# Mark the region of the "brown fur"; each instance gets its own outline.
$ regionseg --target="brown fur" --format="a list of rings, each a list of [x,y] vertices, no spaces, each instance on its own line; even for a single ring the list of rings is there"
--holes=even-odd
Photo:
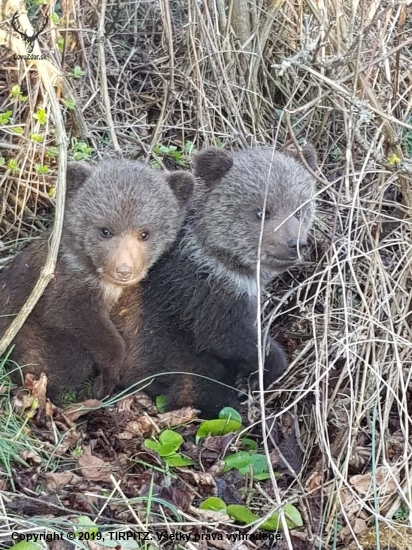
[[[136,289],[151,267],[172,244],[183,221],[186,203],[193,188],[193,176],[180,172],[166,174],[153,170],[138,162],[106,161],[93,168],[77,163],[69,165],[67,178],[68,199],[60,250],[54,277],[14,341],[14,348],[11,358],[27,372],[38,374],[43,371],[48,375],[49,396],[58,403],[62,389],[78,387],[95,370],[100,376],[99,397],[110,394],[118,381],[120,370],[126,356],[129,340],[136,335],[139,325],[139,294]],[[17,255],[9,268],[0,274],[0,337],[29,296],[47,256],[49,232],[40,241],[30,245]],[[129,322],[119,331],[116,325],[120,311],[115,308],[127,298]]]

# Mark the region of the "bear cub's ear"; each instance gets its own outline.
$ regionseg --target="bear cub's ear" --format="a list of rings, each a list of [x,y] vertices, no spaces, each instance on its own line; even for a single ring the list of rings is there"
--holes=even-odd
[[[84,163],[80,162],[67,162],[66,181],[66,197],[71,198],[76,192],[83,184],[92,173],[92,168],[88,165]]]
[[[192,195],[194,190],[195,180],[192,174],[186,171],[175,171],[167,174],[167,179],[168,183],[177,199],[178,199],[180,205],[183,206],[188,202]]]
[[[195,176],[202,179],[206,183],[210,184],[216,182],[226,174],[233,166],[233,158],[231,154],[220,149],[211,147],[199,152],[194,158],[194,172]]]
[[[317,161],[317,156],[316,151],[312,143],[308,143],[303,146],[301,151],[304,158],[311,169],[316,172],[318,168]],[[282,151],[285,154],[294,158],[303,164],[301,160],[300,156],[298,152],[295,148],[291,149],[288,148]]]

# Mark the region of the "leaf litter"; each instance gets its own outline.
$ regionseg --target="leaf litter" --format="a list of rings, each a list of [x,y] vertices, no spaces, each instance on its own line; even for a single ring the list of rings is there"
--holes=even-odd
[[[11,498],[5,507],[14,512],[19,511],[25,516],[44,515],[74,520],[76,514],[88,514],[90,518],[96,518],[98,509],[104,510],[99,516],[99,523],[135,524],[134,512],[150,528],[166,518],[171,522],[182,520],[182,512],[194,521],[193,533],[199,533],[199,526],[212,523],[228,532],[237,532],[241,526],[236,525],[236,517],[258,520],[264,511],[253,501],[260,496],[254,485],[265,481],[257,479],[268,466],[264,455],[258,455],[258,443],[253,439],[239,437],[240,417],[236,411],[226,410],[220,419],[201,423],[196,410],[189,407],[166,413],[159,413],[149,398],[141,393],[126,397],[109,407],[96,400],[87,400],[64,408],[57,407],[46,398],[47,378],[44,374],[38,380],[26,376],[24,389],[15,390],[12,399],[14,413],[26,418],[24,434],[34,437],[39,450],[25,450],[20,453],[21,463],[13,465],[13,479],[19,490],[28,495],[28,500]],[[207,505],[202,509],[201,504],[211,498],[219,499],[225,505],[225,510],[217,511]],[[239,464],[232,458],[225,470],[225,460],[237,453],[243,457]],[[40,495],[37,500],[29,498],[36,492]],[[253,457],[249,469],[246,457]],[[232,516],[225,512],[227,506],[228,511],[233,509]],[[264,508],[270,511],[267,501]],[[255,507],[257,513],[248,510]],[[240,524],[248,523],[242,518]],[[121,493],[116,490],[117,483]]]

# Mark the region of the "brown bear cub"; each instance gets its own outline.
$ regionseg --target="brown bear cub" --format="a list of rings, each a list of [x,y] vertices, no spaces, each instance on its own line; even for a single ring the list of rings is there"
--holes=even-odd
[[[257,332],[257,266],[260,234],[263,223],[260,259],[261,280],[263,285],[298,262],[307,246],[307,238],[314,219],[314,179],[301,162],[292,156],[265,148],[256,148],[231,154],[217,149],[207,149],[199,153],[194,160],[194,173],[197,179],[194,195],[186,220],[174,245],[153,268],[141,287],[140,329],[135,348],[126,361],[121,378],[123,388],[155,374],[154,382],[145,389],[152,395],[166,394],[169,408],[192,404],[201,409],[205,417],[215,416],[224,405],[237,404],[237,393],[226,386],[234,386],[237,376],[254,374],[258,369]],[[285,355],[279,344],[272,340],[268,344],[265,357],[265,381],[267,385],[279,377],[286,367]],[[311,168],[316,168],[316,157],[311,145],[302,152]]]
[[[95,371],[100,383],[99,398],[111,393],[119,379],[119,373],[127,352],[125,341],[111,319],[111,311],[124,292],[133,297],[131,305],[134,315],[130,322],[135,333],[139,324],[139,284],[151,267],[173,243],[183,222],[186,212],[186,205],[193,191],[194,177],[186,172],[161,173],[139,162],[108,160],[91,167],[80,163],[69,163],[67,173],[67,204],[58,260],[54,277],[15,339],[11,358],[27,372],[39,373],[43,371],[48,375],[48,396],[58,403],[63,389],[77,387]],[[17,254],[10,267],[0,274],[0,337],[27,299],[46,260],[49,232],[40,241],[32,244]]]

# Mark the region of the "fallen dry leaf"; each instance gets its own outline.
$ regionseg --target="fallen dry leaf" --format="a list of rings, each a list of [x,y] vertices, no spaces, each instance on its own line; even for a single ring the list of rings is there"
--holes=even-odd
[[[209,470],[209,474],[210,474],[214,477],[218,477],[222,474],[225,467],[225,461],[223,460],[218,460]]]
[[[139,405],[141,407],[146,408],[149,413],[154,415],[158,412],[156,407],[153,402],[153,401],[146,393],[142,392],[138,392],[132,397],[134,397],[134,401],[135,405]]]
[[[34,400],[34,396],[29,393],[28,391],[19,389],[16,393],[15,392],[12,396],[10,401],[11,405],[13,411],[19,414],[24,410],[31,408]]]
[[[174,486],[168,487],[162,487],[160,492],[159,497],[175,505],[179,509],[186,511],[188,510],[190,506],[193,499],[193,495],[188,491],[184,491]]]
[[[79,418],[84,415],[90,412],[90,410],[94,410],[99,408],[102,403],[98,400],[94,399],[90,399],[83,402],[73,404],[63,410],[64,416],[72,422],[74,422]]]
[[[198,485],[216,487],[216,484],[214,479],[212,475],[208,473],[197,472],[193,471],[188,468],[180,468],[180,472],[190,474],[193,478],[196,484]]]
[[[117,435],[118,439],[123,440],[129,440],[135,437],[145,436],[149,436],[153,434],[156,430],[156,426],[153,421],[148,415],[143,415],[137,419],[126,423],[125,427],[121,433]]]
[[[160,429],[169,428],[192,422],[196,417],[198,415],[199,411],[190,407],[185,407],[180,409],[166,413],[158,414],[158,418],[157,423]]]
[[[134,401],[134,395],[133,395],[125,397],[117,402],[117,407],[118,411],[126,411],[131,412]]]
[[[342,505],[344,508],[348,517],[352,516],[358,513],[362,506],[356,499],[354,495],[346,488],[342,488],[339,494]]]
[[[45,415],[48,416],[54,416],[57,412],[60,409],[52,403],[51,402],[48,398],[46,401],[45,410]]]
[[[89,446],[82,446],[83,453],[78,459],[78,465],[80,469],[82,475],[87,479],[91,481],[99,481],[108,482],[110,481],[111,465],[98,457],[92,455],[91,450]]]
[[[46,405],[47,378],[46,373],[41,373],[38,381],[35,374],[27,373],[25,376],[24,387],[30,391],[33,397],[37,399],[39,406],[40,410],[44,410]]]
[[[57,492],[61,489],[68,485],[73,485],[80,481],[83,481],[81,477],[72,472],[63,472],[59,473],[47,473],[44,475],[46,487],[47,490],[51,492]]]
[[[197,517],[203,521],[208,522],[233,523],[233,521],[226,513],[222,512],[201,509],[190,506],[190,513]]]
[[[398,485],[393,478],[393,473],[391,474],[386,467],[382,465],[376,469],[375,476],[377,489],[380,496],[396,493]],[[355,475],[348,479],[349,481],[360,495],[365,496],[372,493],[372,472],[360,475]],[[398,480],[398,476],[394,477]]]
[[[38,465],[43,463],[42,459],[37,453],[30,451],[25,450],[21,452],[20,453],[21,458],[29,464],[32,465]]]
[[[361,518],[350,518],[350,523],[353,531],[356,535],[360,535],[368,530],[368,527],[365,520]],[[347,524],[339,533],[341,540],[344,540],[351,535],[351,529]]]
[[[322,475],[317,472],[315,472],[311,474],[311,475],[307,480],[304,486],[306,491],[315,492],[321,487],[323,478]]]

